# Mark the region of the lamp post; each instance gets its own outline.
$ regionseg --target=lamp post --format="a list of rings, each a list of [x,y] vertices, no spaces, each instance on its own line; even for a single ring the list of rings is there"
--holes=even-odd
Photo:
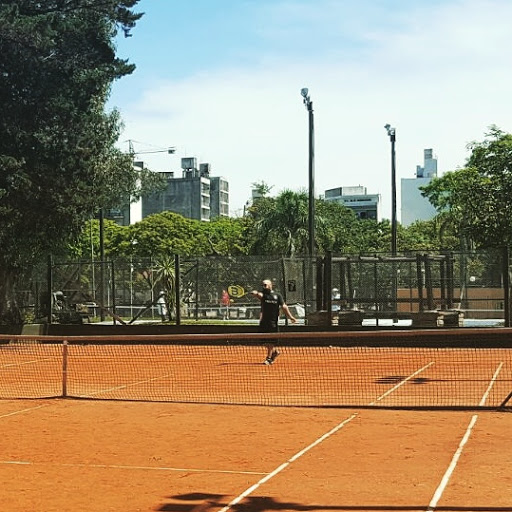
[[[396,180],[396,157],[395,153],[396,129],[389,124],[385,124],[385,128],[390,139],[391,143],[391,169],[392,191],[391,231],[391,249],[392,257],[395,257],[397,253],[397,225]],[[398,308],[397,298],[398,294],[398,277],[395,260],[392,264],[392,299],[395,312]],[[397,323],[398,319],[396,314],[393,318],[393,323]]]
[[[315,209],[314,200],[315,196],[314,175],[314,126],[313,103],[310,98],[308,88],[301,88],[301,94],[303,98],[303,102],[308,112],[309,126],[309,197],[309,216],[308,220],[309,246],[309,255],[313,256],[315,252]]]
[[[391,248],[392,256],[396,256],[397,250],[397,210],[396,177],[396,158],[395,151],[396,133],[396,129],[389,124],[385,124],[385,128],[390,139],[391,143],[391,169],[392,191],[392,199],[391,222]]]

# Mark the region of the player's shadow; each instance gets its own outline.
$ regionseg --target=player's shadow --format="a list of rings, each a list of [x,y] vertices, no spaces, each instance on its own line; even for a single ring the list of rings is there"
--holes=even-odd
[[[370,511],[383,512],[428,510],[428,504],[421,504],[405,506],[381,505],[362,505],[358,506],[342,505],[307,505],[291,502],[282,502],[269,497],[259,496],[252,496],[244,499],[241,503],[235,504],[230,507],[231,512],[268,512],[284,510],[302,512],[329,511],[355,511]],[[173,502],[164,505],[157,510],[164,512],[208,512],[228,506],[230,498],[224,495],[204,493],[190,493],[168,497]],[[455,506],[437,506],[435,511],[448,512],[512,512],[512,507],[496,507],[474,506],[469,507]]]

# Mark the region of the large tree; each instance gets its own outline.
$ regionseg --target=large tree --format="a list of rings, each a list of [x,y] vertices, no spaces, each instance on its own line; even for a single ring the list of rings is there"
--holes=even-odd
[[[153,257],[157,258],[177,254],[184,256],[208,254],[211,250],[200,221],[183,217],[182,215],[168,211],[151,215],[133,225],[129,226],[125,233],[119,233],[124,237],[112,241],[110,253],[114,256],[120,256],[130,251],[138,257]]]
[[[17,322],[21,320],[16,304],[15,287],[22,274],[30,270],[32,264],[49,253],[56,253],[77,236],[86,219],[99,209],[121,203],[136,190],[138,176],[133,168],[132,159],[115,148],[120,129],[118,112],[105,112],[105,105],[113,81],[134,71],[133,65],[116,57],[114,41],[118,30],[129,31],[141,16],[131,10],[139,0],[0,0],[0,99],[2,114],[0,121],[0,269],[0,321]]]
[[[502,132],[499,128],[492,126],[484,141],[470,144],[471,154],[464,167],[434,179],[424,189],[424,194],[443,216],[444,227],[451,225],[463,242],[480,247],[494,247],[512,244],[512,135]]]

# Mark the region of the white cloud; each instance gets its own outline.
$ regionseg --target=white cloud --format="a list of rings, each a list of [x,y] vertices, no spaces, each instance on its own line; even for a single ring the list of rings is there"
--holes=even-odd
[[[495,124],[511,132],[512,108],[508,100],[512,84],[509,50],[512,45],[512,33],[509,29],[512,7],[507,0],[456,0],[449,2],[398,2],[402,9],[370,15],[363,9],[347,11],[347,2],[326,1],[324,10],[316,3],[319,13],[308,26],[306,13],[294,10],[297,30],[288,19],[283,36],[301,38],[307,31],[310,38],[323,38],[331,45],[324,50],[314,45],[306,54],[292,54],[293,41],[279,39],[279,16],[267,27],[265,37],[273,39],[279,51],[261,53],[258,64],[240,68],[209,69],[182,79],[148,83],[140,96],[134,96],[133,101],[120,107],[126,127],[123,137],[163,146],[176,145],[177,156],[147,155],[146,161],[157,170],[179,170],[180,156],[196,156],[200,162],[211,162],[213,175],[222,175],[230,181],[232,211],[240,210],[250,195],[251,183],[262,181],[274,186],[273,192],[288,188],[298,190],[308,185],[307,112],[301,103],[300,88],[309,87],[315,110],[316,160],[316,193],[338,186],[363,185],[372,193],[382,193],[384,217],[390,217],[390,144],[383,126],[388,122],[397,127],[397,177],[413,177],[417,164],[423,164],[423,148],[433,148],[438,158],[441,173],[463,165],[467,156],[466,144],[472,140],[481,140],[488,125]],[[342,20],[345,27],[356,26],[358,32],[335,34]],[[283,17],[294,4],[277,4]]]

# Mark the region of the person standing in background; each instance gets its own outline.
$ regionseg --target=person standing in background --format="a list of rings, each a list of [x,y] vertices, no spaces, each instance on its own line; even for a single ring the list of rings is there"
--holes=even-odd
[[[221,302],[223,318],[225,320],[229,319],[229,308],[231,304],[231,301],[229,293],[224,289],[223,288],[221,298]]]
[[[165,322],[167,319],[167,312],[168,314],[167,305],[165,299],[165,292],[161,291],[157,300],[157,304],[158,312],[160,316],[162,322]]]

